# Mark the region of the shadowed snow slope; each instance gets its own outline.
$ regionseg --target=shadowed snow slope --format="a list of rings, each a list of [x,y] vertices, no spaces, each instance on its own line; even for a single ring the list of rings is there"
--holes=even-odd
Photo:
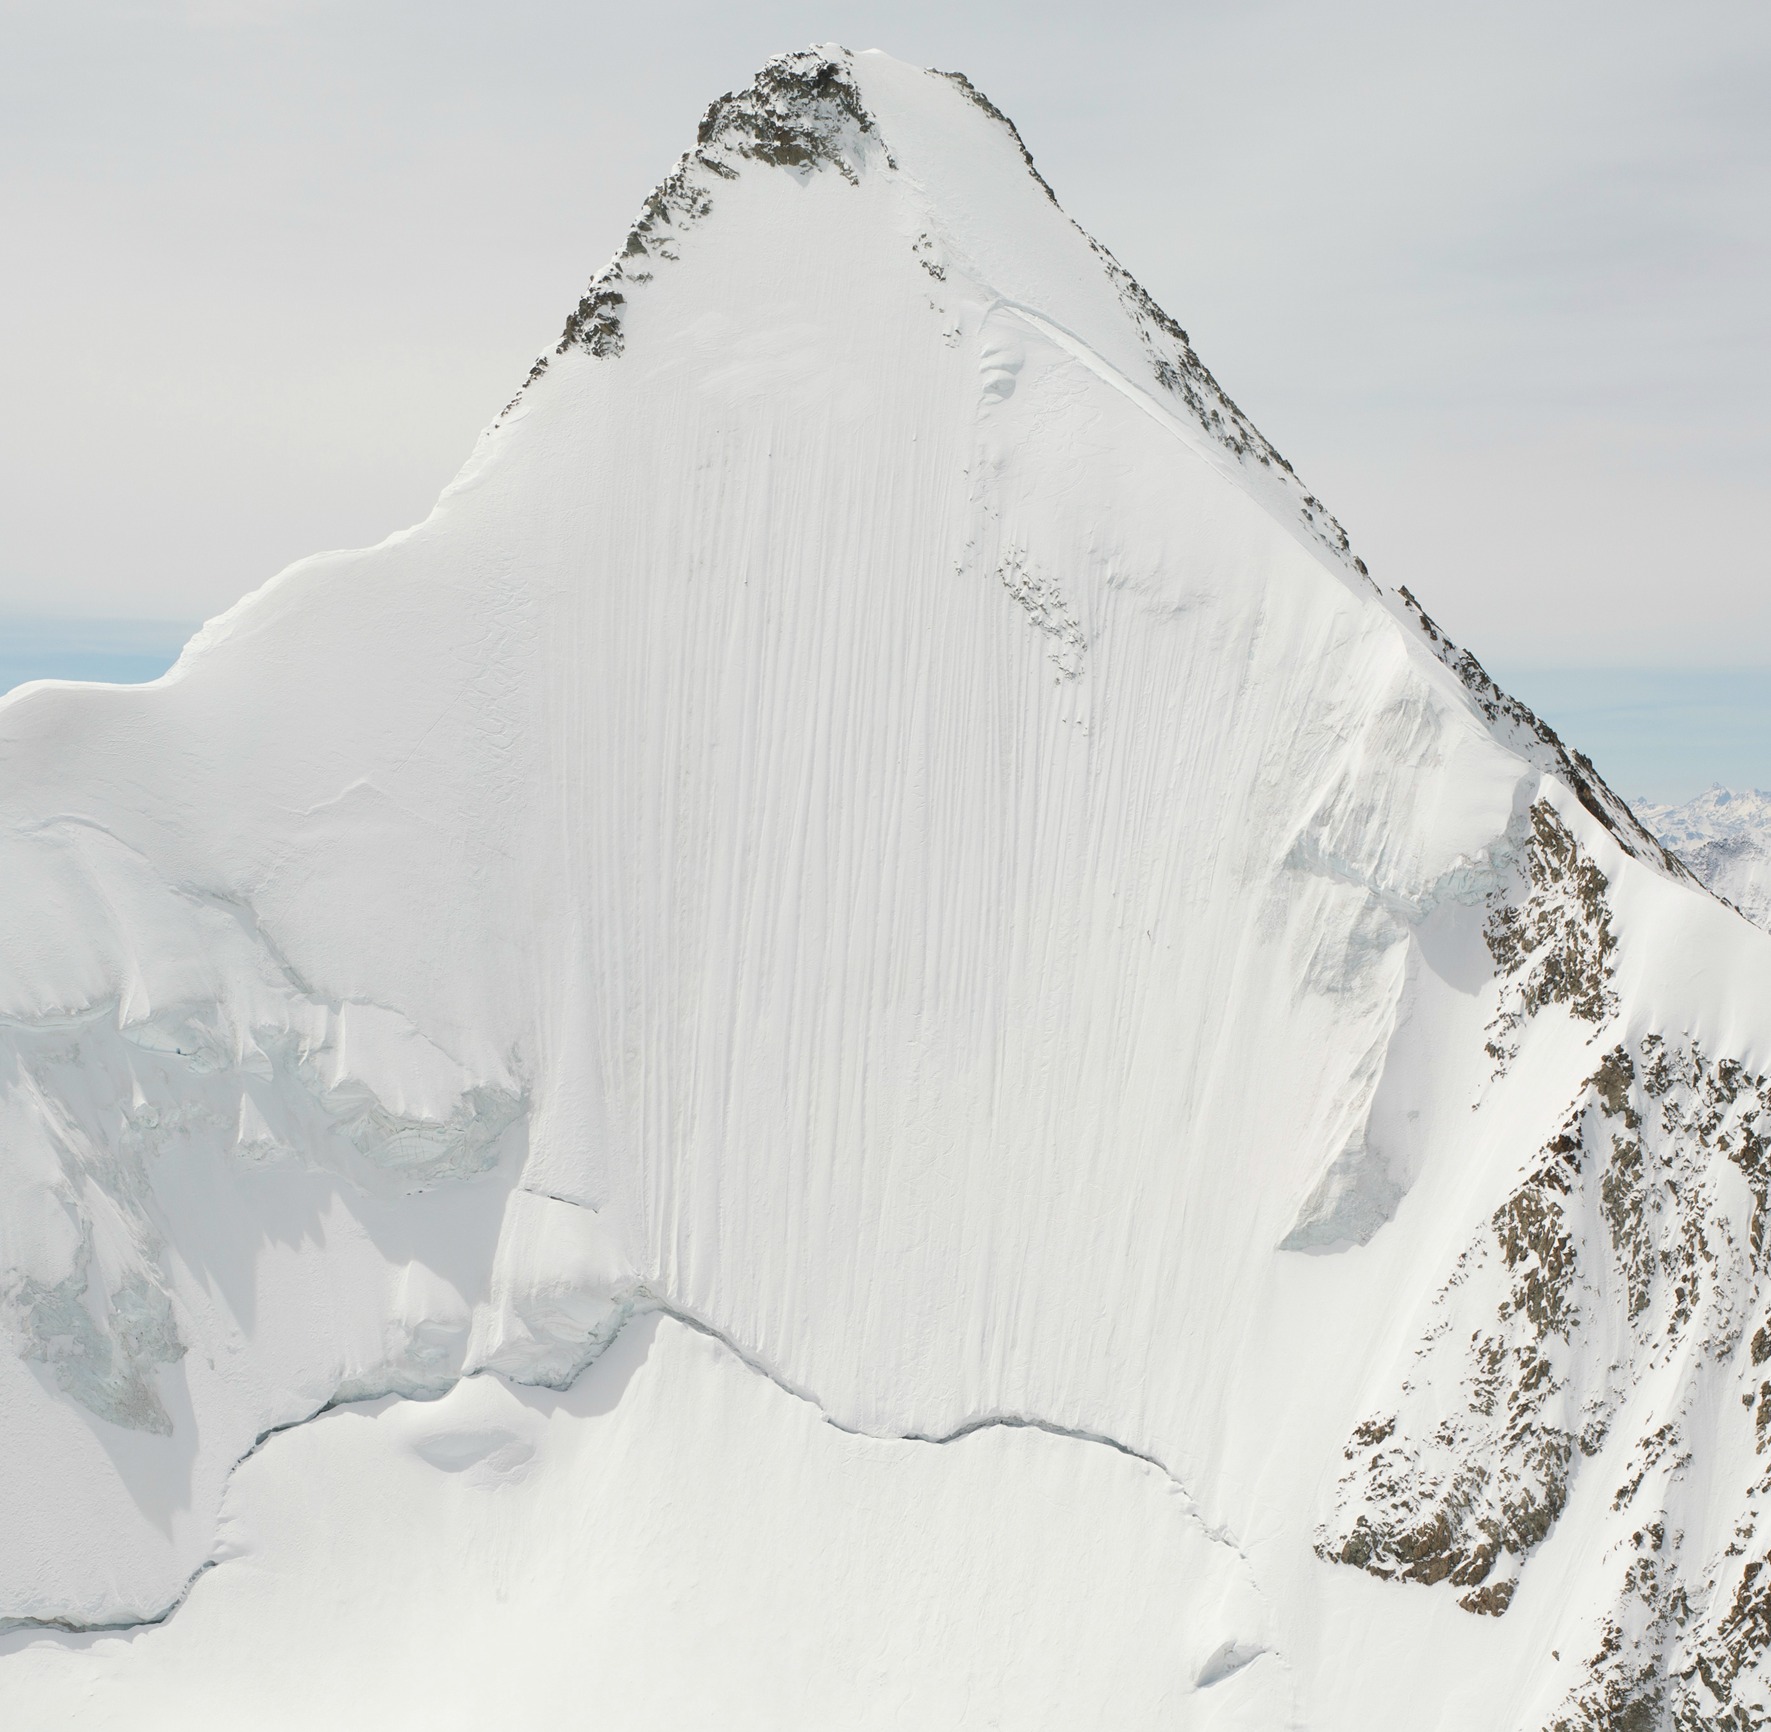
[[[1173,322],[1058,209],[1005,120],[964,81],[834,49],[784,57],[725,100],[429,519],[372,550],[304,561],[210,625],[151,688],[29,687],[0,704],[0,1186],[4,1454],[0,1693],[46,1725],[172,1724],[182,1701],[257,1724],[530,1722],[568,1706],[587,1724],[1622,1727],[1643,1702],[1699,1725],[1764,1697],[1762,1396],[1771,942],[1692,884],[1583,764],[1354,560],[1336,523],[1222,394]],[[67,1633],[163,1615],[213,1559],[169,1621],[122,1636]]]

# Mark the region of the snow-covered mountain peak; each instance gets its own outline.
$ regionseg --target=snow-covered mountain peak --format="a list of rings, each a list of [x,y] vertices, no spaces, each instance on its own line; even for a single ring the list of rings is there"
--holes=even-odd
[[[744,91],[726,94],[710,105],[699,127],[696,144],[648,198],[621,251],[595,278],[567,320],[555,354],[574,348],[596,357],[619,356],[624,346],[622,315],[630,291],[650,281],[659,264],[680,262],[680,238],[712,213],[720,182],[736,179],[746,163],[758,163],[807,175],[831,169],[854,185],[882,148],[877,127],[854,81],[851,56],[842,48],[816,48],[776,56]],[[543,356],[531,376],[531,383],[547,365]]]
[[[1700,1725],[1763,1708],[1765,1357],[1771,943],[1691,884],[1584,763],[1353,559],[1336,524],[1220,392],[1176,325],[1060,211],[1009,124],[965,82],[873,55],[809,50],[722,101],[540,368],[424,522],[372,549],[305,560],[237,606],[150,688],[32,687],[0,707],[0,1300],[16,1354],[0,1357],[6,1463],[0,1680],[30,1724],[168,1720],[199,1679],[218,1723],[275,1720],[292,1653],[326,1653],[355,1694],[454,1715],[465,1631],[521,1721],[559,1718],[592,1690],[611,1720],[664,1724],[1018,1723],[1621,1726],[1647,1701]],[[159,1617],[165,1629],[87,1646],[42,1631]]]
[[[648,199],[620,251],[594,278],[567,321],[554,354],[621,355],[629,298],[694,251],[693,230],[716,216],[723,187],[754,165],[787,169],[803,181],[830,172],[857,189],[866,174],[888,181],[892,191],[876,220],[915,236],[910,246],[933,312],[967,287],[1011,328],[1007,338],[984,336],[986,389],[1003,396],[1014,389],[1017,321],[1040,326],[1159,418],[1173,417],[1195,445],[1330,559],[1370,581],[1340,524],[1230,399],[1200,360],[1186,332],[1103,246],[1066,216],[1011,119],[961,73],[920,71],[879,55],[826,46],[778,56],[741,92],[727,94],[708,107],[695,144]],[[1396,611],[1457,676],[1506,743],[1566,780],[1584,804],[1633,853],[1678,875],[1680,870],[1584,757],[1572,753],[1528,708],[1498,689],[1471,655],[1449,642],[1403,587]],[[950,347],[973,335],[958,319],[939,332]],[[777,265],[799,269],[806,253],[788,247]],[[532,386],[549,365],[544,355],[529,376]]]
[[[830,46],[781,55],[764,65],[750,87],[714,101],[699,127],[697,142],[648,198],[621,250],[594,278],[569,317],[553,355],[576,349],[601,359],[622,354],[631,302],[663,267],[682,263],[692,232],[720,210],[722,186],[740,178],[750,165],[785,169],[805,180],[828,172],[857,188],[868,175],[894,180],[899,196],[884,220],[902,222],[906,212],[923,218],[912,243],[917,263],[938,286],[953,263],[1008,307],[1035,305],[1077,316],[1071,340],[1095,343],[1098,359],[1127,362],[1126,384],[1187,421],[1249,471],[1251,481],[1284,507],[1312,539],[1364,576],[1341,526],[1223,391],[1195,353],[1186,333],[1101,245],[1065,216],[1012,121],[961,73],[919,72],[880,54]],[[1054,297],[1049,256],[1034,266],[1024,242],[1046,228],[1064,235],[1057,249],[1070,283]],[[1028,206],[1035,191],[1049,208],[1042,223]],[[530,374],[531,386],[550,365],[544,354]]]

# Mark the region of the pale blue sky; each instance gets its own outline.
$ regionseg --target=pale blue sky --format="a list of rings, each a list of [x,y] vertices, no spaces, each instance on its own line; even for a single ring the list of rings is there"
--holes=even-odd
[[[1412,3],[1075,4],[564,4],[557,0],[0,0],[0,395],[0,615],[201,619],[309,550],[372,541],[423,514],[716,96],[777,49],[832,38],[966,71],[1014,116],[1060,197],[1189,328],[1208,365],[1344,521],[1377,577],[1410,586],[1444,627],[1497,669],[1771,667],[1771,570],[1763,527],[1771,500],[1771,224],[1771,9],[1753,0],[1425,7]]]
[[[1679,803],[1717,782],[1737,789],[1771,788],[1771,676],[1764,667],[1556,667],[1538,665],[1489,669],[1505,688],[1532,706],[1565,737],[1590,756],[1606,779],[1626,798]]]

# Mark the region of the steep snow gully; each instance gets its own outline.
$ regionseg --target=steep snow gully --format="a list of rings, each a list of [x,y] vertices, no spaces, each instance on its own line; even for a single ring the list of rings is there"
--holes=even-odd
[[[1177,323],[1063,213],[1009,121],[965,79],[829,47],[781,57],[723,99],[427,520],[371,549],[306,559],[209,624],[151,687],[27,686],[0,708],[0,1309],[15,1352],[0,1355],[0,1718],[29,1726],[1066,1726],[1629,1732],[1771,1725],[1771,937],[1707,893],[1575,752],[1355,557],[1339,524],[1223,392]]]

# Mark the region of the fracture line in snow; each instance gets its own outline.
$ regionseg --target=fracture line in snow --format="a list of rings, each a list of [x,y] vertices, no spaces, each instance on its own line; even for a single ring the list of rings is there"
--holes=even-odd
[[[191,1574],[172,1601],[159,1612],[136,1619],[87,1622],[74,1619],[22,1617],[0,1619],[0,1639],[20,1634],[36,1633],[73,1636],[123,1634],[164,1624],[184,1604],[200,1578],[216,1566],[218,1559],[205,1559]]]
[[[209,1557],[193,1570],[171,1601],[158,1612],[133,1619],[87,1621],[55,1617],[44,1618],[28,1617],[0,1618],[0,1640],[19,1633],[39,1632],[48,1634],[91,1635],[128,1632],[156,1627],[167,1622],[184,1604],[198,1581],[222,1560]],[[351,1404],[339,1402],[335,1396],[307,1415],[265,1429],[229,1469],[228,1480],[276,1435],[308,1425],[334,1408]],[[356,1400],[381,1399],[379,1395],[352,1398]]]
[[[1185,1499],[1190,1514],[1209,1539],[1229,1547],[1246,1560],[1242,1546],[1225,1527],[1210,1527],[1199,1513],[1199,1504],[1183,1480],[1159,1458],[1106,1434],[1021,1414],[989,1414],[976,1417],[945,1433],[877,1432],[846,1424],[833,1417],[820,1400],[753,1356],[717,1327],[667,1302],[651,1299],[635,1310],[634,1319],[648,1311],[669,1317],[716,1342],[742,1364],[789,1395],[815,1408],[824,1422],[843,1434],[880,1441],[896,1441],[942,1446],[983,1431],[1000,1428],[1032,1430],[1061,1439],[1107,1448],[1156,1471]],[[621,1332],[610,1337],[610,1346]]]
[[[1037,1431],[1059,1439],[1106,1448],[1160,1474],[1185,1501],[1187,1513],[1209,1540],[1228,1547],[1246,1564],[1246,1551],[1226,1526],[1207,1524],[1189,1487],[1161,1459],[1109,1435],[1022,1414],[989,1414],[969,1420],[946,1434],[877,1432],[846,1424],[833,1417],[818,1398],[749,1352],[722,1330],[689,1311],[640,1289],[633,1292],[634,1308],[597,1351],[574,1372],[564,1389],[586,1374],[619,1338],[644,1315],[663,1316],[713,1341],[746,1368],[787,1395],[814,1408],[823,1422],[844,1435],[882,1442],[893,1441],[941,1447],[985,1431],[1001,1428]],[[185,1604],[198,1581],[222,1560],[211,1558],[202,1561],[163,1610],[139,1618],[86,1622],[75,1619],[22,1617],[0,1620],[0,1639],[25,1632],[70,1636],[120,1634],[162,1626]],[[416,1397],[408,1390],[391,1388],[353,1396],[346,1402],[333,1397],[310,1414],[266,1429],[234,1463],[228,1480],[275,1436],[310,1424],[337,1409],[393,1396],[403,1400],[439,1401],[468,1379],[492,1375],[516,1384],[524,1381],[489,1369],[463,1373],[435,1392]]]

